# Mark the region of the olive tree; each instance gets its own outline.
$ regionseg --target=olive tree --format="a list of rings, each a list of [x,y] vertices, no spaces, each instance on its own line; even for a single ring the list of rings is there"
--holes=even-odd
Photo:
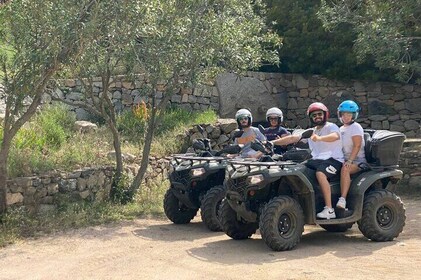
[[[75,77],[79,78],[84,88],[79,100],[70,100],[58,94],[52,94],[53,100],[57,100],[72,106],[82,108],[93,115],[102,118],[111,132],[113,137],[113,144],[115,152],[116,170],[114,179],[114,183],[117,184],[121,177],[123,170],[122,154],[120,136],[116,122],[118,110],[114,107],[109,90],[111,84],[115,73],[125,74],[129,77],[134,73],[132,68],[133,64],[133,60],[130,54],[132,52],[131,41],[135,41],[134,31],[135,27],[133,23],[134,18],[138,21],[142,18],[142,14],[134,14],[133,7],[138,6],[142,2],[134,1],[117,0],[115,1],[103,1],[98,3],[96,15],[92,22],[96,29],[95,39],[87,42],[84,50],[76,60],[76,62],[72,67],[68,69],[68,73]],[[96,77],[99,77],[102,85],[102,92],[94,92],[94,83],[97,83]]]
[[[90,22],[94,14],[95,8],[98,1],[94,0],[22,0],[18,1],[10,1],[0,6],[0,48],[1,82],[4,86],[3,98],[6,105],[4,122],[1,127],[3,131],[0,150],[0,214],[6,210],[6,189],[8,157],[13,138],[21,127],[34,115],[41,102],[43,94],[50,81],[63,66],[72,63],[74,58],[78,56],[83,49],[86,42],[92,39],[86,34],[95,34]],[[23,106],[25,101],[28,106]]]
[[[360,61],[374,56],[377,67],[383,69],[387,68],[395,70],[398,79],[405,82],[415,81],[417,78],[420,83],[421,65],[421,0],[393,0],[389,1],[377,0],[366,1],[360,0],[322,0],[322,5],[318,15],[322,20],[326,28],[331,29],[335,28],[342,23],[351,23],[358,36],[354,45],[354,49]]]
[[[200,81],[211,82],[220,71],[242,72],[246,70],[258,68],[263,63],[277,63],[277,48],[280,44],[280,38],[268,29],[265,23],[264,7],[261,1],[239,0],[172,0],[164,1],[152,0],[135,7],[134,13],[142,14],[140,21],[134,22],[136,26],[136,39],[132,45],[135,62],[145,75],[149,82],[146,88],[151,106],[151,114],[148,122],[146,135],[143,148],[141,165],[130,189],[134,194],[139,188],[147,169],[149,155],[155,127],[159,124],[160,118],[172,95],[178,92],[183,87],[193,87]]]

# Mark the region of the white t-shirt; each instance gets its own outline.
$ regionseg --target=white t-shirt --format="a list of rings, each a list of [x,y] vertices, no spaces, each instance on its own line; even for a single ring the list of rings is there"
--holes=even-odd
[[[357,163],[364,163],[366,162],[365,155],[365,149],[364,132],[362,126],[358,123],[355,122],[348,126],[341,126],[340,129],[342,141],[343,152],[346,159],[349,159],[352,151],[353,146],[352,137],[355,136],[360,136],[362,137],[362,141],[360,150],[354,160]]]
[[[341,139],[332,142],[328,142],[320,141],[315,142],[309,139],[308,143],[311,150],[312,158],[315,159],[320,159],[325,160],[331,158],[335,159],[341,162],[344,162],[344,157],[342,149],[342,144]],[[316,127],[314,130],[314,133],[320,136],[324,136],[336,132],[340,137],[340,132],[339,127],[335,124],[330,122],[326,122],[326,123],[319,131]]]

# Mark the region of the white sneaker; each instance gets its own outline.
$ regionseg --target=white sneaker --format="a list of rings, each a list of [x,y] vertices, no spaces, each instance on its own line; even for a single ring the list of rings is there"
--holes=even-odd
[[[335,212],[333,208],[330,208],[326,206],[325,205],[324,210],[317,214],[317,218],[328,219],[332,219],[336,218],[336,216]]]
[[[345,198],[341,197],[340,197],[336,205],[337,208],[345,209],[346,207],[346,202]]]

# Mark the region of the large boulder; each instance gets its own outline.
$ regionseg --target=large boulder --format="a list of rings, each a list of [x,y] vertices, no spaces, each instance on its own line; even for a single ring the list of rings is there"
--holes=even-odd
[[[237,110],[243,108],[249,108],[253,115],[253,121],[259,122],[265,120],[265,116],[267,109],[275,106],[280,107],[280,100],[276,100],[268,90],[262,81],[257,78],[251,77],[241,77],[231,73],[221,75],[217,78],[216,85],[220,94],[220,101],[219,99],[220,108],[219,113],[222,118],[233,118]]]

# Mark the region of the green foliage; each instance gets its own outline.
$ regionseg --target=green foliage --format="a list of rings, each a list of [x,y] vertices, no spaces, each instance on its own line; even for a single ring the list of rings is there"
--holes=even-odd
[[[156,128],[155,133],[156,137],[152,144],[152,153],[155,155],[163,156],[174,153],[179,152],[184,144],[184,139],[177,139],[181,136],[183,138],[185,129],[194,125],[194,124],[213,123],[217,120],[217,116],[214,110],[207,110],[200,112],[190,112],[177,108],[169,108],[164,114],[161,122]],[[146,126],[145,118],[139,118],[132,109],[131,111],[127,111],[118,116],[117,121],[117,126],[124,140],[137,144],[142,144],[143,143]]]
[[[114,181],[112,187],[110,197],[111,195],[111,200],[116,203],[126,204],[131,201],[133,201],[133,194],[130,190],[129,187],[134,177],[129,174],[125,173],[123,173],[119,179],[118,182]]]
[[[275,34],[269,31],[266,26],[261,1],[225,0],[214,1],[200,0],[191,0],[179,1],[175,0],[163,1],[154,0],[145,5],[138,5],[132,12],[133,19],[138,27],[136,31],[137,40],[133,44],[135,61],[145,72],[146,76],[153,85],[162,80],[167,86],[164,95],[171,94],[173,90],[189,83],[196,83],[201,80],[208,80],[221,71],[231,71],[238,72],[258,68],[263,62],[278,63],[276,47],[280,45],[280,38]],[[256,14],[256,9],[262,12]]]
[[[283,37],[283,46],[280,52],[280,57],[281,65],[278,67],[268,66],[261,68],[264,71],[269,71],[293,73],[320,74],[331,78],[340,79],[348,79],[352,78],[376,80],[389,78],[388,73],[383,73],[373,66],[373,61],[368,59],[365,63],[358,62],[352,46],[354,41],[357,37],[349,25],[343,24],[336,29],[330,32],[324,29],[321,21],[317,16],[317,12],[320,7],[320,0],[303,1],[287,0],[265,0],[268,7],[268,22],[274,22],[274,27],[279,35]]]
[[[73,131],[72,127],[76,117],[63,106],[51,106],[45,108],[30,122],[18,132],[14,140],[8,163],[8,173],[10,177],[27,176],[43,173],[52,169],[71,170],[86,166],[112,164],[112,160],[105,155],[112,150],[112,136],[105,127],[100,127],[96,133],[88,134],[83,134]],[[195,124],[214,123],[218,117],[213,110],[208,110],[201,112],[189,112],[179,109],[169,109],[164,115],[162,124],[156,129],[157,136],[152,143],[152,154],[163,156],[174,153],[180,152],[185,139],[184,131]],[[131,149],[129,152],[137,154],[139,145],[144,141],[143,132],[139,127],[139,120],[132,111],[119,117],[117,123],[119,128],[125,128],[121,131],[124,142],[122,150]],[[0,126],[0,140],[2,134]],[[137,147],[133,151],[132,146]]]
[[[389,1],[376,0],[370,1],[351,0],[347,1],[330,1],[328,2],[323,0],[318,15],[322,20],[325,27],[330,30],[336,30],[344,24],[350,25],[352,29],[357,35],[353,48],[360,63],[374,58],[375,65],[381,69],[390,69],[395,73],[398,80],[405,82],[413,82],[417,80],[421,84],[421,0],[411,0]]]

